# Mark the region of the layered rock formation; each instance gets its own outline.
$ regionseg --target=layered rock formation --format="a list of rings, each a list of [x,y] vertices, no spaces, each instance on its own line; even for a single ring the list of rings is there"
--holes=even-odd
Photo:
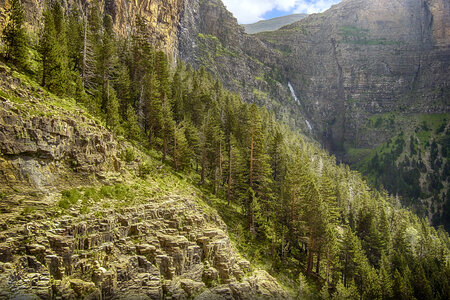
[[[69,0],[60,2],[67,11],[74,9],[80,10],[81,15],[86,14],[89,8],[97,3],[100,9],[107,12],[112,16],[114,23],[114,27],[117,33],[124,36],[131,34],[137,16],[142,16],[146,23],[152,39],[152,43],[157,47],[164,49],[170,54],[176,55],[178,44],[177,36],[179,23],[184,0],[137,0],[133,1],[111,0]],[[44,10],[52,1],[48,0],[23,0],[24,9],[26,16],[27,26],[31,32],[38,34],[41,26],[42,21],[41,17]],[[0,24],[5,24],[6,16],[6,10],[10,4],[10,0],[0,0]],[[1,30],[3,25],[0,25]]]
[[[262,40],[276,49],[288,49],[283,57],[284,74],[292,83],[306,109],[307,113],[316,123],[323,135],[323,141],[334,151],[343,151],[346,143],[359,147],[373,147],[391,137],[384,135],[378,136],[362,131],[368,116],[385,112],[422,113],[448,112],[450,68],[450,40],[448,31],[450,19],[449,1],[445,0],[372,1],[358,0],[346,0],[322,14],[312,15],[305,19],[276,32],[258,35]]]
[[[0,129],[0,186],[30,186],[37,190],[46,190],[57,184],[75,180],[68,178],[71,170],[87,174],[109,170],[118,171],[120,167],[120,163],[117,157],[120,147],[110,132],[100,125],[98,121],[92,120],[87,113],[77,108],[74,103],[61,104],[37,85],[30,89],[30,81],[23,77],[14,77],[12,72],[4,66],[0,66]],[[68,106],[73,110],[67,110]]]
[[[239,257],[231,245],[224,223],[214,215],[207,215],[191,200],[172,195],[158,201],[152,200],[148,204],[123,208],[120,213],[115,210],[104,210],[104,218],[94,213],[76,218],[68,216],[59,217],[43,214],[44,220],[30,220],[19,222],[10,230],[3,231],[0,235],[0,296],[13,296],[21,299],[28,297],[75,299],[189,299],[195,296],[199,299],[286,299],[287,295],[270,275],[263,271],[252,272],[249,262]]]

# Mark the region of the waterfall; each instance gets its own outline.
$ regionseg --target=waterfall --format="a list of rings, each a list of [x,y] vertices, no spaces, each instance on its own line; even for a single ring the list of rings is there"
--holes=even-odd
[[[305,120],[308,127],[310,131],[312,131],[312,127],[308,120]]]
[[[291,83],[289,82],[288,81],[288,86],[293,97],[296,102],[300,105],[301,105],[300,101],[297,97],[295,93],[294,89]]]
[[[291,93],[291,94],[296,102],[300,105],[301,105],[300,101],[296,95],[293,87],[291,83],[289,82],[288,81],[288,86]],[[305,120],[308,127],[311,132],[313,130],[312,126],[308,120]]]

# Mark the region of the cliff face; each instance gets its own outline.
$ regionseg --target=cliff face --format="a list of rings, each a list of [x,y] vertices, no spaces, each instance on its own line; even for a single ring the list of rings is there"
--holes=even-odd
[[[312,120],[319,126],[324,142],[332,151],[342,151],[346,143],[359,147],[373,147],[390,137],[372,132],[368,134],[363,129],[368,116],[385,112],[420,113],[448,112],[448,107],[450,68],[449,11],[449,1],[445,0],[370,1],[360,0],[347,0],[322,14],[314,15],[276,32],[260,34],[262,40],[276,49],[288,49],[283,58],[284,74],[292,83]]]
[[[177,36],[179,23],[184,0],[137,0],[133,1],[115,0],[67,0],[61,2],[64,8],[68,11],[75,8],[82,12],[86,12],[91,5],[98,1],[100,9],[108,12],[113,17],[115,31],[119,34],[124,36],[131,33],[137,16],[142,16],[147,23],[148,29],[151,34],[153,44],[158,47],[164,49],[169,53],[176,55],[178,42]],[[32,32],[39,33],[41,18],[44,9],[52,2],[47,0],[23,0],[24,9],[26,14],[27,26]],[[5,20],[5,9],[9,7],[10,0],[0,0],[0,20]]]

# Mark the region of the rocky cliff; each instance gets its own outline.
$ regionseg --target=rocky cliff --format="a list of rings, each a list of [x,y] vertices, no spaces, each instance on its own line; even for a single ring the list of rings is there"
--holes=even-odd
[[[343,151],[345,143],[358,147],[372,147],[386,140],[390,136],[364,131],[367,118],[375,114],[388,112],[411,113],[429,113],[448,112],[450,64],[450,40],[448,32],[450,17],[449,1],[445,0],[424,1],[420,0],[394,1],[384,1],[346,0],[324,13],[310,16],[303,20],[276,32],[260,34],[261,40],[279,50],[286,49],[283,60],[284,74],[292,83],[306,109],[307,113],[320,129],[324,142],[332,151]]]
[[[128,35],[132,32],[135,22],[137,16],[142,16],[145,21],[152,38],[152,43],[157,47],[164,49],[171,54],[176,55],[178,44],[177,36],[179,23],[183,6],[183,0],[137,0],[133,1],[111,0],[69,0],[61,2],[66,11],[77,9],[82,13],[86,13],[89,7],[97,3],[100,9],[110,14],[113,18],[115,31],[122,36]],[[41,17],[44,10],[51,1],[49,0],[22,0],[26,14],[27,26],[31,32],[38,34],[41,25]],[[9,6],[10,0],[0,0],[0,16],[1,24],[3,24],[6,17],[5,11]]]
[[[2,216],[0,223],[0,299],[15,299],[163,299],[283,299],[289,296],[267,272],[255,268],[239,255],[228,235],[227,228],[215,210],[203,202],[204,196],[200,191],[159,162],[122,141],[118,141],[114,135],[72,101],[58,98],[40,88],[35,82],[0,63],[0,209]],[[153,175],[147,178],[140,171],[144,162]],[[131,158],[124,155],[127,151],[133,153]]]

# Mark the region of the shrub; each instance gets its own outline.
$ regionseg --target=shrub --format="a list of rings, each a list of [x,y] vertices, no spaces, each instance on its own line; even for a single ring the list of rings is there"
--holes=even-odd
[[[96,189],[92,187],[90,188],[85,189],[84,194],[84,198],[87,200],[94,200],[92,201],[98,202],[100,200],[100,196]]]
[[[151,172],[151,164],[147,161],[143,161],[140,165],[139,163],[138,176],[144,179],[148,178],[147,177]]]
[[[123,160],[129,163],[130,162],[134,161],[136,158],[136,153],[134,149],[135,148],[129,147],[128,148],[123,151],[122,150],[121,156],[122,160]]]
[[[61,192],[62,197],[61,198],[58,202],[58,206],[64,209],[68,209],[71,205],[75,204],[82,198],[82,194],[76,189],[72,189],[70,190],[66,190]]]

